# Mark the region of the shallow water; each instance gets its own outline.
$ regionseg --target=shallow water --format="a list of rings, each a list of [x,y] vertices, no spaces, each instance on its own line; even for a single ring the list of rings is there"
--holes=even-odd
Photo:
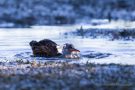
[[[71,61],[74,62],[79,62],[84,63],[88,62],[99,63],[114,63],[127,64],[131,64],[135,65],[135,59],[134,61],[135,55],[135,41],[121,41],[123,40],[110,41],[106,39],[98,39],[84,38],[77,36],[73,36],[67,33],[73,31],[80,27],[80,25],[74,25],[72,26],[34,26],[31,28],[15,28],[9,29],[1,28],[0,31],[0,57],[1,61],[11,60],[11,61],[15,59],[13,58],[24,58],[28,59],[31,58],[32,53],[29,43],[32,40],[36,40],[38,41],[43,39],[46,38],[50,39],[61,45],[65,43],[71,43],[76,46],[75,47],[81,51],[82,57],[80,60]],[[86,28],[93,28],[94,26],[90,25],[83,25],[85,29]],[[94,56],[91,58],[83,57],[83,56],[95,55],[95,58]],[[109,56],[104,56],[104,55],[108,55]],[[95,26],[96,27],[94,28],[98,27],[99,26]],[[118,27],[114,27],[112,28],[116,28]],[[63,33],[67,32],[66,33],[66,34]],[[53,59],[56,60],[58,59]]]

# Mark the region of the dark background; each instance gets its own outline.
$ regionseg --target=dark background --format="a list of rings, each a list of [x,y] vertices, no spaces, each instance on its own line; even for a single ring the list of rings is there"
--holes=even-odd
[[[40,25],[54,25],[69,24],[73,24],[78,23],[82,21],[85,21],[93,19],[112,19],[116,20],[120,19],[133,21],[134,19],[135,21],[135,0],[0,0],[0,24],[7,23],[11,23],[17,26],[21,26]]]

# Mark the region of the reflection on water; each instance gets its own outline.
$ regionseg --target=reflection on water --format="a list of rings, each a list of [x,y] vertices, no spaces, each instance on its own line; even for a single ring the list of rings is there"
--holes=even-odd
[[[100,55],[101,55],[104,53],[108,55],[109,53],[109,56],[104,58],[89,58],[83,57],[78,61],[81,62],[85,62],[90,61],[88,62],[103,63],[116,63],[131,64],[135,64],[135,61],[133,60],[135,56],[135,42],[133,41],[108,41],[104,39],[97,39],[83,38],[76,36],[72,36],[67,33],[74,30],[79,27],[77,26],[43,26],[45,27],[40,27],[24,28],[14,29],[16,28],[10,29],[0,29],[0,57],[1,59],[5,57],[10,59],[15,57],[17,55],[21,57],[21,55],[23,56],[30,57],[32,51],[29,45],[29,42],[32,40],[40,40],[46,38],[53,40],[58,44],[71,43],[75,45],[75,47],[81,51],[82,55],[87,54],[93,55],[92,54],[97,52],[97,54]],[[92,52],[90,53],[85,53],[87,52]],[[100,54],[98,54],[98,53],[102,53]],[[66,35],[65,33],[66,31]],[[26,52],[28,53],[25,53]]]

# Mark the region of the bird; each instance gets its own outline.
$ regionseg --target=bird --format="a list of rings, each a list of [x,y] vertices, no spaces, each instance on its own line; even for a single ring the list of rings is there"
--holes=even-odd
[[[78,49],[74,48],[73,44],[71,44],[67,43],[63,45],[59,45],[53,41],[49,39],[45,39],[41,40],[38,42],[34,40],[33,40],[28,44],[30,45],[33,52],[33,55],[36,57],[58,57],[65,58],[76,59],[80,58],[80,51]]]

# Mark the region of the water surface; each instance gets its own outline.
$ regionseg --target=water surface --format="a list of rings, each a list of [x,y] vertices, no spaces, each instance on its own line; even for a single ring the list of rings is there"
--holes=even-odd
[[[63,26],[34,26],[30,28],[14,28],[10,29],[2,28],[0,30],[0,59],[4,61],[5,59],[12,60],[18,56],[30,57],[30,55],[32,55],[31,47],[30,49],[29,42],[32,40],[36,40],[38,41],[47,38],[52,40],[61,45],[65,43],[72,43],[76,48],[80,50],[82,55],[88,55],[92,53],[100,53],[102,54],[107,53],[111,54],[109,56],[102,58],[89,58],[83,57],[79,60],[73,61],[74,62],[81,62],[86,63],[87,61],[97,63],[112,63],[131,64],[135,64],[135,59],[134,61],[135,55],[135,41],[121,41],[123,40],[110,41],[106,39],[98,39],[84,38],[77,36],[73,36],[67,33],[73,31],[80,27],[82,24],[81,25]],[[99,26],[86,25],[83,25],[84,28],[95,28]],[[115,24],[113,28],[117,28],[117,24],[116,26]],[[112,24],[111,22],[110,26]],[[100,26],[101,28],[101,25]]]

